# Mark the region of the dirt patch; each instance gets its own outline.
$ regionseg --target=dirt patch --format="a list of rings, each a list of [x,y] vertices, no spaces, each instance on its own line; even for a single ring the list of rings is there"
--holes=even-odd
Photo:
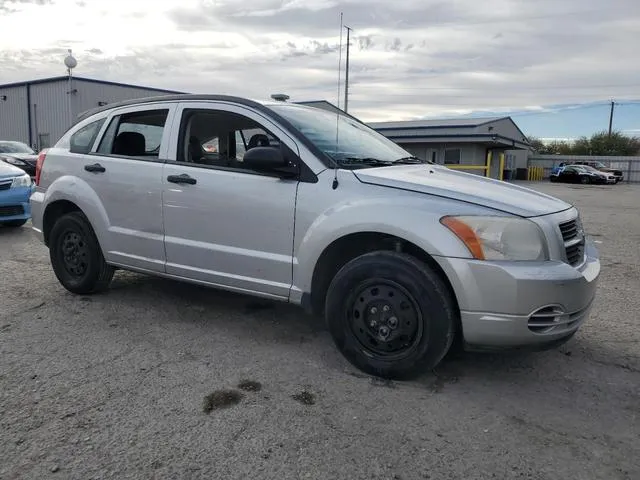
[[[241,392],[234,390],[218,390],[206,396],[203,403],[203,411],[208,414],[212,411],[227,408],[237,404],[242,400],[243,396]]]
[[[304,405],[314,405],[315,403],[315,395],[312,393],[305,390],[302,391],[293,395],[292,396],[293,399]]]
[[[243,380],[238,384],[238,388],[244,391],[249,392],[257,392],[261,390],[263,386],[259,382],[251,380]]]

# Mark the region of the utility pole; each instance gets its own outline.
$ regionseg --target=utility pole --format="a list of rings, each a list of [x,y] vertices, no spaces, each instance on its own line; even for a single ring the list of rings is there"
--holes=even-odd
[[[614,110],[615,102],[613,101],[611,101],[611,106],[609,122],[608,135],[610,137],[611,137],[612,131],[612,127]]]
[[[348,104],[349,82],[349,63],[350,41],[350,35],[351,27],[345,26],[347,31],[346,50],[346,61],[345,88],[344,111],[347,112],[348,110]]]

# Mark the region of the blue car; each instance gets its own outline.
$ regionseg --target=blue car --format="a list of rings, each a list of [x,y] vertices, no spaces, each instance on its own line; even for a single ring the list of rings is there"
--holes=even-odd
[[[33,186],[30,176],[20,169],[7,163],[0,162],[0,225],[12,227],[19,227],[25,224],[31,218],[30,197],[34,187]]]

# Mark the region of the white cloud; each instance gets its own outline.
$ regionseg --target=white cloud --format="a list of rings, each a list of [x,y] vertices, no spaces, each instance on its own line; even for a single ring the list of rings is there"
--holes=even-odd
[[[236,0],[45,0],[0,0],[0,83],[64,74],[63,58],[70,47],[79,61],[76,73],[80,75],[187,91],[231,93],[254,98],[267,97],[275,91],[288,93],[294,100],[327,99],[336,103],[339,30],[339,11],[344,11],[344,22],[352,28],[350,112],[368,120],[380,120],[442,116],[480,111],[507,112],[513,110],[547,111],[540,106],[638,97],[637,33],[640,29],[640,13],[635,0],[611,0],[604,4],[598,0],[483,0],[408,0],[396,3],[380,0],[258,0],[251,2]]]

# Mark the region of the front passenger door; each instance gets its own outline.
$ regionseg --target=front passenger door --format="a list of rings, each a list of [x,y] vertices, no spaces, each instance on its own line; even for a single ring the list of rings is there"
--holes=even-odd
[[[221,103],[185,103],[180,106],[175,118],[171,145],[176,146],[175,159],[166,163],[164,168],[163,206],[167,273],[238,291],[283,299],[288,298],[292,280],[295,201],[298,183],[297,177],[286,179],[249,170],[242,165],[244,150],[267,143],[274,147],[281,144],[291,156],[297,152],[296,143],[274,124],[249,108]]]

